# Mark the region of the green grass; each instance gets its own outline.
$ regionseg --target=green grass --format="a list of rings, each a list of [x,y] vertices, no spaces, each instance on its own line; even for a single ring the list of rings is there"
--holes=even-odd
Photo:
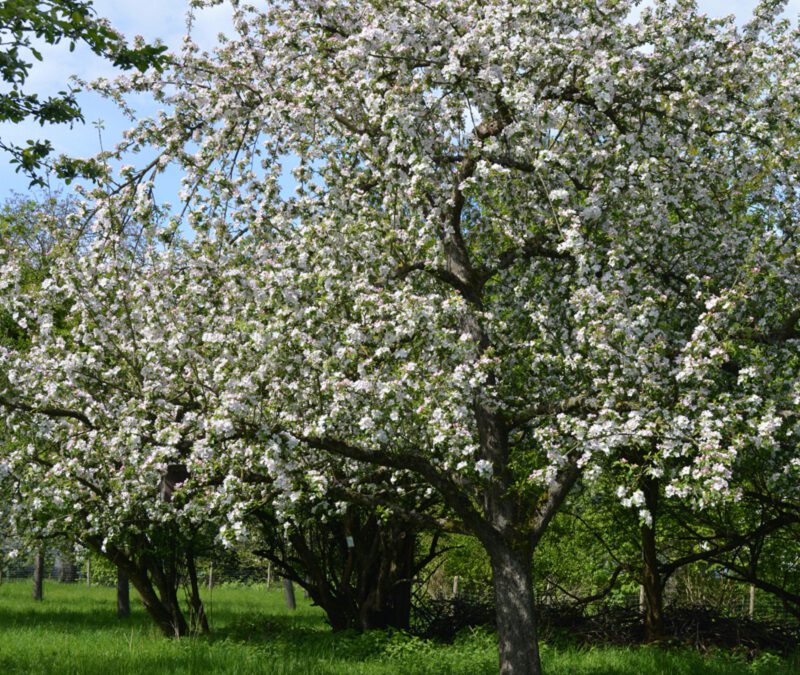
[[[157,633],[136,601],[129,620],[116,619],[114,589],[47,583],[43,603],[32,602],[29,583],[0,584],[0,674],[144,674],[223,673],[227,675],[266,673],[271,674],[382,675],[443,674],[473,675],[496,672],[497,655],[493,635],[480,631],[467,634],[451,645],[441,645],[397,633],[330,633],[319,610],[301,600],[295,613],[284,609],[280,592],[257,586],[216,588],[206,600],[214,631],[213,638],[166,640]],[[784,661],[767,655],[749,665],[739,657],[718,654],[710,658],[682,650],[600,648],[590,649],[544,647],[543,660],[546,673],[562,675],[676,675],[754,673],[781,675],[800,672],[800,660]]]

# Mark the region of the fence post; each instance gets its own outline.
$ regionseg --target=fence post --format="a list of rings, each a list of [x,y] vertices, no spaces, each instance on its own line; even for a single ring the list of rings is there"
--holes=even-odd
[[[459,577],[457,574],[453,579],[452,593],[452,597],[455,598],[458,596],[459,590]]]
[[[91,587],[91,558],[87,557],[86,564],[86,583],[87,587]]]
[[[214,584],[213,569],[213,562],[209,564],[208,576],[208,580],[207,585],[209,590],[213,589]]]
[[[748,614],[751,621],[754,617],[755,603],[755,592],[756,588],[754,584],[751,584],[749,588],[749,609]]]

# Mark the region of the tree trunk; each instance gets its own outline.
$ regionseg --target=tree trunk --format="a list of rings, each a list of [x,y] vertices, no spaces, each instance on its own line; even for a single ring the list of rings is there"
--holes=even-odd
[[[119,574],[123,573],[139,595],[145,610],[166,637],[177,638],[188,635],[188,626],[177,598],[177,585],[174,570],[169,568],[165,570],[158,559],[149,553],[142,553],[138,556],[109,544],[104,551],[100,538],[89,537],[84,542],[96,553],[105,557],[117,567],[119,585]],[[144,540],[138,544],[142,548],[148,543]]]
[[[43,589],[44,567],[44,549],[38,549],[35,555],[33,573],[33,585],[32,594],[33,600],[38,601],[43,600]]]
[[[198,575],[194,556],[191,550],[187,552],[187,568],[189,576],[190,586],[190,602],[192,626],[194,630],[198,630],[204,634],[208,634],[210,629],[203,603],[200,597]]]
[[[149,587],[152,598],[150,608],[142,595],[143,603],[161,628],[165,635],[178,638],[188,635],[189,627],[179,603],[177,594],[178,582],[176,564],[176,555],[173,551],[173,556],[165,560],[154,557],[150,552],[141,556],[139,567],[144,589]],[[134,577],[130,578],[141,595],[141,590]],[[154,587],[159,593],[155,597]]]
[[[177,588],[173,585],[172,578],[167,585],[163,585],[157,582],[158,591],[161,604],[166,610],[170,618],[170,627],[172,631],[171,636],[178,638],[183,637],[189,634],[189,627],[180,605],[177,594]]]
[[[644,593],[644,642],[655,642],[662,639],[664,631],[663,616],[663,587],[658,566],[656,532],[656,517],[658,497],[658,483],[652,479],[645,479],[643,483],[643,491],[645,498],[645,504],[652,518],[651,525],[643,524],[641,528],[641,536],[643,563],[642,586]]]
[[[501,417],[481,403],[476,401],[475,414],[483,458],[489,460],[496,471],[484,491],[484,512],[491,525],[492,534],[483,534],[481,541],[489,554],[492,568],[499,648],[500,675],[542,675],[533,603],[532,570],[533,542],[524,532],[525,513],[511,496],[514,477],[509,467],[508,431]],[[547,525],[543,522],[541,530]]]
[[[129,579],[139,594],[146,611],[156,623],[163,634],[167,637],[181,637],[187,634],[187,627],[182,615],[176,623],[173,610],[158,597],[153,586],[147,576],[146,571],[134,574],[130,574]]]
[[[292,581],[290,579],[284,578],[283,581],[283,590],[286,607],[290,610],[296,610],[296,603],[294,589]]]
[[[130,586],[127,573],[119,566],[117,572],[116,592],[117,600],[117,614],[118,618],[128,618],[131,612],[130,607]]]
[[[490,552],[493,577],[493,584],[496,609],[500,664],[500,675],[541,675],[541,669],[533,601],[531,556],[526,552],[517,552],[506,546],[493,546]]]

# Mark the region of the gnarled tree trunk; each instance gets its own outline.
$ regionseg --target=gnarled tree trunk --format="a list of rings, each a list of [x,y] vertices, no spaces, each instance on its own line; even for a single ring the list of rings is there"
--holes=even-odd
[[[516,551],[509,547],[495,546],[490,551],[497,624],[500,664],[500,674],[505,675],[539,675],[541,670],[532,584],[532,560],[530,551]]]

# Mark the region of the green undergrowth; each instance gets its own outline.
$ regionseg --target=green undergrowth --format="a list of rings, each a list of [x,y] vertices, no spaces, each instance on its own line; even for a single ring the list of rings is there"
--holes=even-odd
[[[0,585],[0,674],[56,674],[67,673],[96,675],[169,673],[280,674],[380,675],[387,674],[488,674],[497,672],[497,655],[494,636],[486,631],[466,631],[451,645],[438,644],[398,632],[332,633],[325,624],[321,611],[299,598],[296,612],[285,610],[280,592],[259,586],[215,588],[205,599],[213,628],[213,637],[167,640],[159,635],[135,601],[131,619],[116,619],[114,589],[47,583],[44,602],[36,603],[30,599],[30,584],[17,582]],[[581,648],[543,645],[543,663],[547,674],[592,675],[608,674],[633,675],[676,675],[754,673],[781,675],[800,672],[800,660],[785,660],[765,654],[750,664],[741,657],[719,653],[704,656],[692,651],[651,648]]]

